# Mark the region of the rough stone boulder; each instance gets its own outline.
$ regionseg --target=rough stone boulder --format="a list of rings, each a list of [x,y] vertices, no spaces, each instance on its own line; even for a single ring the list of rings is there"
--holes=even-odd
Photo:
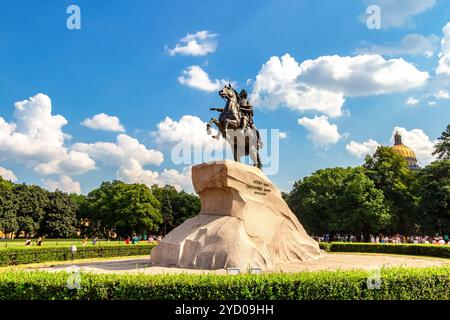
[[[309,236],[282,198],[281,193],[258,168],[232,161],[218,161],[192,166],[192,179],[194,188],[201,200],[201,212],[196,216],[187,220],[164,237],[158,246],[152,250],[151,259],[152,265],[157,266],[202,269],[217,269],[237,267],[243,270],[252,267],[259,267],[264,270],[272,269],[279,263],[296,262],[318,258],[322,255],[318,243]]]

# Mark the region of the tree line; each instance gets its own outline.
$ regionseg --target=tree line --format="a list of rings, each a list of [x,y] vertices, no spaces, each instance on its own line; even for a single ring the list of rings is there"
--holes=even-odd
[[[0,231],[11,236],[45,236],[51,238],[65,238],[77,236],[96,236],[108,238],[130,236],[134,233],[143,235],[167,233],[188,218],[197,214],[200,209],[200,199],[195,195],[180,191],[169,185],[162,187],[156,185],[149,187],[143,184],[128,184],[120,181],[104,182],[97,188],[85,195],[79,194],[68,194],[58,190],[52,192],[35,185],[15,184],[0,177]]]
[[[450,124],[439,138],[434,151],[436,161],[419,170],[410,170],[405,159],[388,147],[380,146],[373,155],[367,155],[364,165],[357,167],[321,169],[295,183],[291,193],[282,195],[309,233],[316,235],[329,234],[363,234],[367,240],[370,234],[450,234]],[[104,182],[86,195],[68,194],[60,191],[50,192],[35,185],[15,184],[0,177],[0,231],[14,236],[28,235],[64,238],[76,236],[124,237],[133,234],[165,234],[200,211],[200,199],[195,195],[178,190],[168,185],[161,187],[156,185],[149,187],[143,184],[127,184],[120,181]]]
[[[410,170],[406,160],[389,147],[380,146],[373,155],[366,156],[364,165],[357,167],[321,169],[295,183],[292,191],[284,196],[288,204],[307,230],[314,235],[334,234],[363,234],[367,241],[370,234],[406,234],[413,235],[450,234],[450,124],[446,129],[439,138],[433,153],[438,159],[420,170]]]

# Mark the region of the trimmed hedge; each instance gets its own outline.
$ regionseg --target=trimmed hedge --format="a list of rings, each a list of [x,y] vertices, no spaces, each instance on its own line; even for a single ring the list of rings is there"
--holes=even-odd
[[[84,246],[77,246],[77,251],[73,255],[70,251],[70,246],[26,247],[18,247],[4,248],[0,249],[0,266],[16,265],[21,264],[35,263],[51,261],[64,261],[74,259],[79,259],[105,257],[144,255],[150,254],[151,250],[156,245],[150,244],[118,245],[99,245],[82,247]]]
[[[149,275],[141,274],[105,274],[79,273],[79,289],[69,289],[68,284],[74,275],[64,272],[8,272],[0,273],[0,299],[45,299],[122,300],[168,300],[177,299],[200,300],[219,300],[223,299],[246,300],[265,300],[269,299],[290,300],[389,300],[403,299],[408,300],[429,299],[450,300],[450,267],[432,267],[430,268],[389,268],[380,270],[380,284],[378,288],[368,287],[368,282],[374,274],[369,271],[360,270],[352,271],[327,271],[286,274],[279,273],[255,275],[245,274],[235,276],[206,274],[202,275],[182,274]]]
[[[322,241],[320,244],[321,249],[331,252],[353,252],[376,253],[397,254],[404,255],[427,256],[443,258],[450,258],[450,245],[405,244],[394,244],[360,243],[336,242],[327,243]]]

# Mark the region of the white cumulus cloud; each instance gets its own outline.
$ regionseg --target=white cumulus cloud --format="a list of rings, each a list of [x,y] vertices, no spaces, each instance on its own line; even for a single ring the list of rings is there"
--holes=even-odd
[[[231,157],[231,149],[222,137],[218,140],[212,137],[218,134],[217,128],[211,127],[211,134],[207,135],[206,122],[202,121],[199,117],[190,115],[184,115],[178,120],[174,120],[169,117],[157,124],[157,130],[150,133],[156,143],[162,147],[171,149],[171,159],[174,164],[182,164],[187,165],[202,162],[212,161]]]
[[[218,91],[230,82],[227,80],[221,79],[217,79],[211,80],[206,72],[199,66],[194,65],[189,67],[185,70],[183,70],[182,75],[178,77],[178,81],[182,84],[199,90],[210,92]]]
[[[124,126],[120,123],[120,119],[119,118],[115,116],[111,116],[104,113],[94,115],[92,118],[88,118],[84,120],[81,124],[86,127],[93,129],[108,131],[119,132],[124,132],[125,130]]]
[[[53,115],[51,100],[47,95],[40,93],[26,100],[16,102],[13,117],[13,123],[7,123],[4,119],[0,117],[0,157],[6,159],[25,164],[34,169],[37,173],[42,174],[58,173],[63,174],[79,174],[91,170],[95,168],[95,162],[86,155],[75,154],[68,149],[65,145],[65,141],[69,136],[61,130],[68,122],[62,115]]]
[[[284,131],[279,131],[278,136],[280,140],[288,138],[288,133]]]
[[[199,31],[194,34],[188,34],[177,43],[175,47],[171,49],[167,49],[168,53],[172,56],[179,54],[183,55],[200,56],[204,56],[215,51],[217,47],[216,33],[212,33],[207,30],[202,30],[204,31]]]
[[[161,172],[160,177],[161,185],[170,185],[174,186],[178,190],[184,190],[188,192],[193,192],[191,172],[191,167],[185,167],[181,172],[174,169],[165,169]]]
[[[94,159],[111,166],[121,166],[127,163],[131,160],[135,160],[142,165],[150,164],[159,165],[163,162],[163,154],[159,151],[151,149],[148,149],[136,139],[124,134],[119,134],[116,139],[116,143],[106,142],[97,142],[89,144],[85,143],[77,143],[73,145],[73,149],[76,151],[85,153]]]
[[[17,177],[15,175],[11,170],[0,167],[0,176],[7,180],[14,182],[17,181]]]
[[[68,193],[75,193],[80,194],[81,190],[80,183],[71,179],[69,176],[62,176],[59,180],[45,179],[42,180],[43,183],[45,187],[51,191],[59,190]]]
[[[325,113],[331,116],[337,116],[341,115],[341,108],[345,101],[343,94],[339,92],[334,92],[313,87],[302,82],[299,78],[302,72],[301,66],[288,53],[280,58],[275,56],[270,58],[261,68],[254,82],[251,100],[256,107],[264,107],[270,109],[276,109],[280,106],[286,106],[293,110],[314,110]]]
[[[148,170],[144,169],[136,160],[132,160],[129,165],[120,168],[117,173],[117,178],[127,183],[141,183],[151,187],[154,184],[162,186],[167,185],[173,185],[178,191],[183,190],[190,192],[193,190],[192,187],[190,167],[186,167],[182,172],[174,169],[165,169],[160,173],[156,171]]]
[[[400,44],[394,45],[371,45],[367,47],[358,48],[354,51],[358,54],[373,54],[393,56],[396,55],[423,55],[427,57],[433,56],[438,47],[439,43],[439,37],[433,34],[426,36],[418,34],[408,34],[402,38]]]
[[[448,91],[446,90],[440,90],[436,92],[435,92],[433,96],[437,99],[441,99],[446,100],[450,99],[450,96]]]
[[[0,155],[3,157],[21,159],[28,162],[41,162],[63,157],[66,151],[63,145],[65,138],[62,127],[67,124],[67,120],[61,115],[52,115],[52,110],[51,101],[49,97],[43,94],[38,94],[27,100],[16,102],[13,117],[15,122],[10,124],[6,123],[2,117],[0,120]]]
[[[401,59],[394,59],[386,60],[378,55],[363,55],[343,57],[339,56],[323,56],[313,60],[306,60],[299,64],[288,53],[281,57],[272,57],[264,64],[256,77],[251,95],[251,99],[256,107],[275,109],[281,106],[286,106],[291,109],[300,111],[311,110],[323,113],[331,117],[336,117],[342,115],[342,108],[346,97],[365,96],[391,93],[404,91],[422,86],[429,77],[428,73],[419,71],[411,64]]]
[[[420,101],[420,100],[412,96],[410,97],[408,97],[407,101],[406,99],[406,104],[412,106],[417,105]]]
[[[34,167],[34,171],[38,173],[43,175],[58,174],[65,173],[71,175],[78,175],[88,171],[96,169],[95,162],[93,159],[91,159],[87,153],[79,152],[73,150],[68,152],[67,156],[63,158],[40,164]]]
[[[439,64],[436,70],[436,73],[439,74],[450,75],[450,22],[448,22],[444,27],[442,30],[444,34],[443,38],[441,40],[441,51],[439,55]]]
[[[441,39],[441,47],[440,51],[438,55],[439,60],[433,76],[422,89],[422,94],[420,100],[427,101],[428,105],[433,106],[437,104],[437,100],[448,100],[450,97],[449,93],[450,85],[450,21],[442,29],[443,35]]]
[[[317,146],[322,148],[326,148],[330,145],[335,144],[340,140],[341,136],[336,125],[330,124],[326,116],[316,116],[312,119],[305,117],[298,119],[298,123],[306,128],[309,132],[307,138],[313,142]]]
[[[137,159],[131,158],[123,163],[119,168],[117,172],[117,178],[127,183],[141,183],[150,186],[154,184],[160,184],[159,179],[158,181],[159,173],[155,171],[144,169],[143,165]]]
[[[192,191],[191,172],[190,167],[186,167],[181,172],[174,169],[165,169],[161,172],[144,169],[140,163],[133,158],[127,165],[120,168],[117,173],[117,178],[127,183],[140,183],[148,185],[146,186],[151,186],[155,184],[162,186],[167,185],[172,185],[178,190]]]
[[[150,186],[154,184],[160,184],[158,179],[159,173],[151,170],[145,169],[145,165],[161,165],[164,159],[163,154],[159,151],[152,149],[148,149],[136,139],[124,134],[119,134],[116,139],[116,143],[106,142],[97,142],[89,144],[85,143],[78,143],[74,144],[73,149],[77,151],[86,153],[94,159],[100,161],[103,165],[115,168],[117,169],[116,174],[117,178],[129,183],[143,183]]]
[[[310,85],[323,89],[341,92],[346,96],[362,96],[383,94],[400,92],[419,87],[423,85],[429,77],[429,73],[420,71],[413,65],[400,58],[387,60],[378,55],[363,55],[343,57],[335,55],[336,56],[326,56],[311,60],[307,60],[302,63],[302,73],[301,78]]]
[[[199,147],[214,144],[217,148],[222,149],[224,145],[223,140],[219,141],[211,138],[211,135],[207,135],[206,126],[206,122],[202,121],[199,117],[190,115],[184,115],[177,121],[167,117],[164,120],[157,124],[157,131],[153,132],[152,134],[155,138],[156,143],[160,145],[168,145],[172,146],[179,143]],[[217,134],[217,130],[213,130],[212,135]]]
[[[370,139],[368,141],[360,143],[353,141],[346,145],[346,149],[350,154],[359,158],[363,158],[367,155],[369,155],[373,154],[380,145],[377,141]]]

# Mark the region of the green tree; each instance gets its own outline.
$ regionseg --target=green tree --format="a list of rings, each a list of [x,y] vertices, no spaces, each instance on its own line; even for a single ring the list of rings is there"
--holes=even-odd
[[[122,236],[129,235],[134,232],[146,232],[157,231],[159,226],[162,222],[161,208],[158,200],[154,196],[151,191],[147,186],[140,184],[129,184],[119,181],[103,182],[100,187],[88,193],[84,203],[81,208],[80,213],[80,217],[90,220],[90,225],[93,233],[109,237],[116,233]]]
[[[135,232],[140,234],[154,232],[158,231],[159,225],[164,221],[161,212],[161,206],[159,202],[154,196],[149,188],[143,184],[121,184],[116,187],[116,191],[112,205],[115,209],[113,214],[114,218],[114,226],[118,234],[125,235]]]
[[[18,184],[13,186],[13,191],[16,197],[17,207],[17,215],[18,229],[16,233],[24,232],[26,234],[36,233],[40,226],[45,214],[45,209],[48,204],[48,191],[45,190],[35,185]]]
[[[433,153],[438,159],[443,160],[450,160],[450,123],[447,127],[446,130],[442,132],[441,136],[437,139],[440,140],[436,143],[434,152]]]
[[[89,220],[86,216],[87,197],[85,196],[86,195],[73,193],[69,195],[69,196],[72,202],[75,206],[76,217],[77,221],[77,228],[83,236],[88,235],[90,235],[89,228]]]
[[[372,233],[383,231],[389,223],[391,218],[382,193],[364,173],[362,168],[338,168],[319,170],[307,177],[295,183],[293,189],[287,198],[287,203],[308,231],[316,235],[328,233],[332,234],[341,233],[364,234],[365,238]]]
[[[0,229],[4,234],[10,233],[14,233],[17,231],[18,227],[16,212],[17,212],[16,200],[13,191],[13,184],[9,181],[7,181],[0,177]]]
[[[364,168],[366,169],[366,174],[375,184],[376,188],[382,190],[387,203],[393,216],[393,223],[390,232],[394,232],[405,233],[411,230],[414,218],[412,214],[416,200],[411,191],[412,184],[414,180],[414,173],[408,167],[407,161],[400,155],[396,153],[389,147],[382,146],[377,148],[376,152],[372,156],[368,155],[365,160]]]
[[[417,193],[419,198],[418,211],[418,223],[420,223],[421,228],[424,233],[436,233],[436,232],[448,234],[450,233],[450,160],[443,160],[441,161],[437,161],[425,167],[419,172],[417,182]]]
[[[184,222],[185,220],[198,214],[200,210],[200,199],[195,195],[187,193],[184,191],[179,192],[172,186],[168,185],[161,187],[157,185],[152,185],[152,192],[159,201],[160,201],[166,224],[167,232]]]
[[[53,238],[66,238],[74,236],[76,232],[77,221],[76,216],[76,206],[73,202],[68,194],[57,190],[57,191],[49,193],[48,198],[49,201],[45,210],[45,215],[39,233]]]
[[[86,199],[85,204],[81,204],[79,212],[80,217],[89,221],[89,229],[91,234],[100,235],[111,238],[114,227],[114,218],[112,213],[116,211],[113,200],[115,192],[116,186],[124,183],[120,181],[113,181],[111,182],[104,182],[97,188],[88,193]]]
[[[161,205],[161,211],[163,219],[163,229],[164,235],[168,233],[173,227],[174,223],[174,218],[173,213],[172,202],[175,198],[177,194],[177,190],[173,186],[167,185],[163,187],[159,187],[158,185],[153,185],[151,189],[153,195],[157,198]]]
[[[176,197],[172,200],[172,204],[174,215],[174,226],[177,226],[184,222],[187,219],[197,215],[200,212],[201,206],[200,200],[198,196],[181,191],[181,192],[177,193]]]

